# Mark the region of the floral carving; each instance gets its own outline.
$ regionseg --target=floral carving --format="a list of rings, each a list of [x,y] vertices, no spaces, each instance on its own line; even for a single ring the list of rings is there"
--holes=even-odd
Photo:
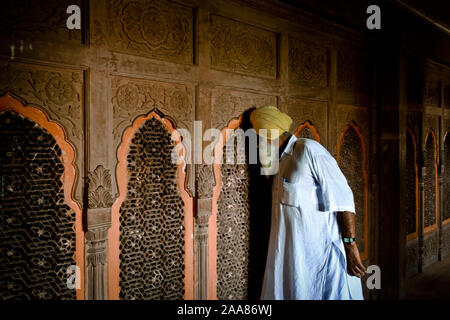
[[[248,25],[218,16],[212,16],[211,60],[211,65],[215,68],[221,70],[258,76],[273,78],[277,78],[277,38],[276,33]]]
[[[212,105],[212,123],[213,127],[220,129],[225,127],[231,119],[239,117],[244,111],[252,107],[259,107],[269,105],[277,106],[277,96],[272,96],[245,92],[235,91],[218,90],[213,92]]]
[[[56,104],[64,104],[70,102],[76,94],[72,84],[63,78],[56,76],[50,79],[49,79],[46,85],[45,91],[47,96],[50,100]]]
[[[111,178],[109,170],[104,168],[102,165],[98,165],[94,171],[89,173],[89,208],[107,208],[112,206],[113,202],[111,184]]]
[[[324,47],[290,38],[289,41],[289,77],[290,81],[304,83],[315,86],[323,87],[327,87],[327,49]]]
[[[215,184],[215,177],[213,171],[212,166],[208,165],[198,165],[196,172],[197,179],[196,177],[197,182],[196,187],[197,185],[197,197],[200,199],[212,198],[213,194],[213,187]]]
[[[111,5],[111,14],[113,22],[110,43],[114,50],[169,61],[186,64],[192,64],[194,60],[194,52],[193,48],[194,38],[194,24],[193,16],[194,12],[192,8],[162,0],[141,2],[125,0],[115,0]]]

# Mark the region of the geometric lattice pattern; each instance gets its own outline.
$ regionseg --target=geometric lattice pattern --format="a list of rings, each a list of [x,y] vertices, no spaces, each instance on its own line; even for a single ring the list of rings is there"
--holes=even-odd
[[[443,216],[442,220],[450,219],[450,135],[447,135],[444,145],[444,151],[443,158],[445,169],[443,179],[443,190],[444,192],[443,197],[444,205]]]
[[[217,228],[217,298],[223,300],[247,299],[248,293],[249,247],[249,220],[250,216],[249,203],[249,178],[248,167],[245,160],[245,153],[244,144],[237,143],[242,131],[238,130],[235,134],[236,138],[228,138],[223,150],[223,163],[221,167],[222,185],[222,189],[218,201]],[[230,160],[230,157],[234,158],[237,164],[227,164],[227,159]]]
[[[71,265],[75,265],[75,233],[74,228],[75,214],[64,202],[63,178],[64,168],[61,159],[61,151],[53,138],[44,128],[12,111],[7,111],[0,114],[0,238],[1,245],[0,254],[0,299],[76,299],[76,292],[67,288],[67,270]]]
[[[340,148],[339,165],[350,187],[353,192],[356,212],[355,219],[356,240],[358,248],[363,252],[366,239],[364,239],[364,211],[365,183],[363,178],[362,155],[362,149],[359,137],[353,127],[350,127],[345,134]]]
[[[416,230],[416,211],[417,207],[416,202],[416,172],[415,145],[413,139],[413,137],[408,131],[407,136],[406,161],[406,176],[405,174],[406,182],[405,204],[406,218],[406,231],[408,235],[414,233]]]
[[[171,139],[171,135],[163,124],[157,118],[150,118],[137,131],[132,140],[127,158],[128,184],[128,190],[127,197],[120,209],[120,298],[128,300],[133,299],[184,299],[184,205],[177,186],[177,165],[172,163],[171,156],[174,145]]]
[[[306,126],[301,131],[298,136],[300,138],[306,138],[310,139],[317,140],[317,138],[311,130],[310,128]]]
[[[424,164],[426,168],[426,174],[424,180],[424,227],[428,227],[436,224],[436,181],[435,158],[435,147],[433,135],[429,134],[426,141],[426,147],[424,155]]]

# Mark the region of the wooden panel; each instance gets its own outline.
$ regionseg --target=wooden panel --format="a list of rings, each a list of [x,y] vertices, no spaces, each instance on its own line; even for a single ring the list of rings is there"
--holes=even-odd
[[[277,33],[253,26],[216,15],[211,15],[211,66],[216,69],[226,71],[275,79],[277,76]]]
[[[289,37],[289,81],[311,86],[326,87],[328,86],[328,52],[327,48],[319,45]]]
[[[115,51],[183,64],[194,64],[194,9],[189,7],[162,0],[148,1],[115,0],[109,4],[110,10],[110,20],[109,45],[111,49]]]
[[[235,118],[238,118],[244,111],[253,107],[258,107],[270,105],[277,106],[277,96],[267,95],[242,91],[215,89],[212,94],[211,119],[212,127],[221,129],[227,126],[228,122]]]
[[[309,121],[310,125],[315,129],[318,137],[322,144],[326,146],[327,140],[327,124],[328,120],[327,113],[327,101],[317,101],[305,99],[300,98],[290,97],[287,104],[287,114],[292,117],[293,121],[291,128],[294,128],[290,131],[294,131],[298,130],[301,125]]]

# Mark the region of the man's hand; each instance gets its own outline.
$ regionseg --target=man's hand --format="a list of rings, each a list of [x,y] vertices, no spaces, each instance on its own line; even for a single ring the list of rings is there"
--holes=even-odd
[[[344,243],[347,261],[347,273],[354,276],[360,277],[364,276],[366,269],[362,263],[358,249],[355,241],[350,243]],[[340,230],[342,235],[349,238],[355,238],[355,214],[348,211],[338,212],[338,217],[337,215]]]
[[[353,243],[344,243],[344,247],[346,252],[347,262],[347,272],[351,275],[356,276],[360,278],[364,276],[366,269],[364,265],[362,263],[360,257],[359,251],[357,247],[356,242],[351,242]]]

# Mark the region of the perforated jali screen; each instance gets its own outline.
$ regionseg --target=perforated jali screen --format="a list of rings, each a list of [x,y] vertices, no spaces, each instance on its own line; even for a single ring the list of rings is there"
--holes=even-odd
[[[243,136],[239,136],[239,131],[234,131],[235,138],[228,139],[223,149],[223,163],[221,167],[222,185],[222,189],[218,201],[217,226],[217,299],[224,300],[247,299],[248,294],[249,248],[249,202],[248,167],[245,160],[246,156],[242,145],[236,142]],[[231,157],[241,164],[227,163]],[[237,147],[242,146],[242,149]]]
[[[353,192],[356,212],[355,221],[356,225],[355,227],[356,231],[357,245],[362,253],[366,241],[364,231],[364,211],[365,184],[363,176],[362,149],[361,142],[355,130],[351,126],[345,134],[340,148],[339,165],[343,173],[347,180],[349,185]]]
[[[62,152],[54,139],[44,128],[12,111],[7,111],[0,114],[0,238],[1,245],[0,266],[0,299],[76,299],[76,292],[67,288],[67,270],[71,265],[75,265],[75,214],[64,202],[63,178],[64,168],[61,158]]]
[[[426,147],[424,157],[424,162],[426,169],[426,175],[424,181],[424,228],[434,225],[436,222],[436,181],[435,177],[436,173],[435,166],[435,151],[434,140],[432,134],[429,134],[426,143]]]
[[[127,197],[120,209],[120,299],[184,299],[184,208],[177,184],[177,165],[171,162],[171,155],[174,145],[167,129],[158,119],[152,118],[144,123],[135,134],[132,140],[127,158],[128,184],[128,190]]]

